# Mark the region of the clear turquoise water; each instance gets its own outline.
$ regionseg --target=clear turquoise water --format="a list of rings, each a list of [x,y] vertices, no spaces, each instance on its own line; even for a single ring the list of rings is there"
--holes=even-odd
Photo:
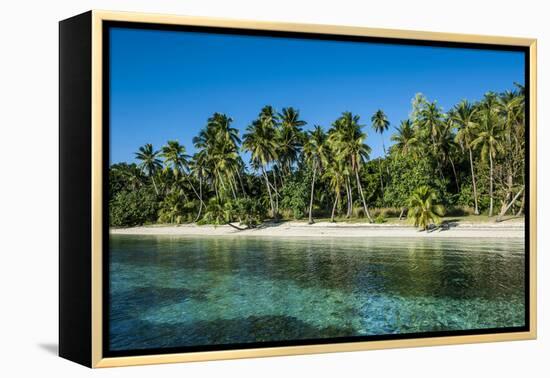
[[[218,237],[120,236],[111,235],[110,240],[110,350],[123,350],[324,338],[523,326],[525,317],[524,294],[524,239],[445,239],[428,238],[406,239],[371,238],[367,239],[347,238],[322,239],[302,238]]]

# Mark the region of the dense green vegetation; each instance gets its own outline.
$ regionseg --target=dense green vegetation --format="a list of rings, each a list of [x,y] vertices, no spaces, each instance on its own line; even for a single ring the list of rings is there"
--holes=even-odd
[[[393,144],[387,148],[383,143],[383,157],[371,160],[365,123],[358,114],[344,112],[326,129],[316,124],[305,132],[306,121],[302,120],[298,109],[287,107],[278,112],[270,106],[264,106],[242,136],[232,125],[233,120],[225,114],[214,113],[192,142],[196,152],[192,157],[183,145],[173,139],[157,150],[150,143],[140,147],[136,153],[137,164],[118,163],[111,166],[109,172],[110,226],[129,226],[153,223],[175,223],[194,222],[216,224],[232,223],[233,228],[254,227],[269,219],[309,219],[310,224],[317,218],[343,219],[362,218],[366,221],[381,223],[389,216],[410,217],[414,224],[425,229],[431,223],[437,224],[444,212],[460,214],[485,214],[498,220],[507,213],[522,215],[525,199],[525,125],[524,88],[516,84],[516,89],[499,94],[488,92],[480,102],[472,103],[464,100],[446,112],[434,101],[430,101],[421,94],[415,96],[409,118],[400,122],[391,136]],[[392,127],[383,110],[379,110],[370,118],[372,131],[382,136]],[[243,160],[242,152],[248,152],[251,158],[248,167]]]

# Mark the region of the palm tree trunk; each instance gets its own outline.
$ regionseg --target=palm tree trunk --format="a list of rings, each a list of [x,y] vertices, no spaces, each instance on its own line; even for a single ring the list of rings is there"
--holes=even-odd
[[[515,216],[520,216],[524,210],[525,204],[525,192],[524,190],[522,197],[522,199],[520,207],[518,211],[516,212]]]
[[[238,199],[237,198],[235,189],[234,185],[233,180],[229,179],[229,183],[232,193],[234,200]]]
[[[401,211],[398,219],[401,220],[402,220],[404,213],[406,209],[405,207],[401,207]]]
[[[226,190],[225,183],[221,175],[218,174],[218,181],[220,182],[221,186],[221,190],[223,194],[226,194]]]
[[[469,147],[469,152],[471,171],[473,188],[474,202],[474,213],[475,215],[479,215],[478,203],[476,182],[474,170],[473,159],[472,149],[470,148]]]
[[[449,155],[449,161],[450,161],[454,176],[457,189],[457,193],[460,193],[460,188],[456,171],[454,163],[451,157]]]
[[[367,207],[363,192],[358,173],[358,169],[355,169],[355,173],[357,182],[358,190],[360,194],[363,204],[365,212],[370,223],[372,223],[373,222]]]
[[[200,218],[202,210],[203,205],[202,196],[202,177],[199,176],[199,191],[200,199],[199,210],[197,215],[194,221],[196,223]]]
[[[502,200],[501,209],[499,215],[504,211],[505,213],[505,207],[507,212],[507,204],[513,193],[513,178],[511,174],[509,174],[507,178],[507,187],[506,194],[503,201]]]
[[[272,212],[272,217],[275,217],[275,209],[273,199],[272,197],[270,185],[268,177],[264,167],[262,164],[261,168],[263,175],[265,179],[269,197],[270,201],[271,208]]]
[[[381,159],[379,158],[378,160],[379,166],[380,182],[382,194],[382,199],[384,196],[384,188],[382,174]]]
[[[201,203],[202,201],[201,195],[200,197],[199,195],[195,188],[193,184],[187,175],[185,175],[186,179],[189,183],[194,193]]]
[[[158,197],[159,193],[156,183],[154,179],[154,176],[151,175],[152,182],[154,187],[155,192]]]
[[[508,210],[512,205],[518,198],[521,195],[524,190],[523,187],[507,205],[503,207],[503,208],[498,216],[497,215],[496,222],[500,222],[502,217],[505,215]]]
[[[440,175],[441,180],[444,181],[445,179],[444,172],[443,174],[442,166],[439,160],[438,159],[438,164],[437,162],[438,167],[438,171]]]
[[[380,135],[381,135],[383,149],[384,155],[384,159],[386,159],[387,155],[387,153],[385,147],[383,136],[382,132]],[[387,175],[390,176],[389,168],[386,163],[386,167]]]
[[[239,170],[237,170],[237,174],[238,178],[241,188],[242,191],[245,196],[249,196],[248,195],[243,184],[242,178]]]
[[[220,199],[218,188],[216,183],[214,180],[213,185],[216,199],[219,201]]]
[[[309,209],[309,224],[313,224],[312,211],[313,201],[314,189],[316,173],[316,165],[314,162],[313,169],[313,176],[311,186],[310,200]]]
[[[335,215],[335,211],[340,197],[340,193],[338,192],[337,191],[336,196],[332,209],[331,218],[331,222],[334,222]]]
[[[493,195],[493,160],[491,151],[489,151],[490,171],[489,193],[490,198],[489,217],[492,217],[493,213],[493,200],[494,202]]]
[[[353,202],[350,179],[348,175],[346,178],[346,185],[347,205],[347,209],[346,218],[347,218],[351,217],[352,213]]]
[[[277,214],[278,214],[279,200],[279,195],[277,185],[277,176],[275,172],[275,169],[272,169],[273,180],[273,184],[275,195],[275,209]]]
[[[292,172],[292,163],[289,159],[288,164],[288,176],[291,176]]]
[[[227,222],[227,226],[228,225],[233,228],[240,231],[243,231],[249,228],[250,227],[243,228],[236,226],[230,222]]]

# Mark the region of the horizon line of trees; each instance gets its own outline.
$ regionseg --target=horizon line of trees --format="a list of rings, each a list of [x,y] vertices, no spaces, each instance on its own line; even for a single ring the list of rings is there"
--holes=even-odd
[[[242,136],[232,124],[232,118],[225,114],[214,113],[192,141],[196,153],[188,156],[185,146],[171,139],[157,151],[150,143],[140,147],[135,154],[138,164],[118,163],[109,168],[110,226],[130,226],[149,223],[173,223],[194,222],[219,224],[236,222],[251,228],[267,219],[291,218],[300,219],[307,216],[311,224],[315,217],[345,218],[364,217],[370,222],[384,222],[384,216],[408,213],[416,225],[426,228],[431,222],[437,223],[444,212],[472,209],[473,214],[485,213],[490,217],[497,215],[497,221],[509,211],[521,216],[525,202],[525,95],[523,86],[515,83],[515,88],[501,93],[487,92],[482,100],[472,103],[464,99],[446,112],[435,102],[418,93],[412,100],[412,110],[408,118],[402,121],[390,138],[394,143],[386,149],[383,136],[390,128],[390,122],[383,110],[377,110],[370,118],[370,127],[382,140],[383,156],[370,160],[371,147],[367,144],[367,133],[359,115],[345,111],[325,131],[319,124],[305,132],[306,121],[300,118],[299,110],[289,106],[278,112],[270,105],[264,106]],[[241,155],[242,151],[250,152],[249,170]]]

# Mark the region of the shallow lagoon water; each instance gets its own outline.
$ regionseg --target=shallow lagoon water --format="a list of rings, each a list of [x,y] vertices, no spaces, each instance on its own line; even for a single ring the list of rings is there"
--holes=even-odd
[[[384,238],[328,238],[139,236],[110,235],[110,280],[109,337],[111,351],[325,338],[494,328],[523,326],[525,318],[524,287],[524,239]]]

